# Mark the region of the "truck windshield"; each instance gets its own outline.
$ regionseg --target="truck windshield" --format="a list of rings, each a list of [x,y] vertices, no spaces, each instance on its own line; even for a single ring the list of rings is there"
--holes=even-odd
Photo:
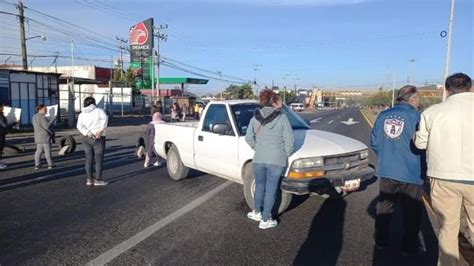
[[[239,132],[241,136],[245,135],[250,121],[254,114],[255,109],[259,107],[259,103],[247,103],[245,104],[241,104],[231,105],[231,109],[234,116]],[[293,129],[309,129],[310,127],[299,115],[294,113],[287,105],[283,105],[282,111],[287,117]]]

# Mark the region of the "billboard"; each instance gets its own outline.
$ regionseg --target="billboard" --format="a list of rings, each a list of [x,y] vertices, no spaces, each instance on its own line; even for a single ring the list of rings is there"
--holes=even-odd
[[[152,66],[152,60],[154,43],[153,18],[149,18],[141,22],[140,22],[132,26],[129,31],[129,37],[131,62],[130,65],[134,72],[140,73],[140,79],[136,81],[139,88],[151,88],[151,79],[153,67]]]

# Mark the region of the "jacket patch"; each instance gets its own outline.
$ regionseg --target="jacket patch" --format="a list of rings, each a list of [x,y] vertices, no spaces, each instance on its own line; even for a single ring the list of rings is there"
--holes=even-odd
[[[394,139],[399,139],[399,138],[403,131],[405,123],[403,118],[396,116],[389,116],[385,119],[384,124],[384,131],[387,138]]]

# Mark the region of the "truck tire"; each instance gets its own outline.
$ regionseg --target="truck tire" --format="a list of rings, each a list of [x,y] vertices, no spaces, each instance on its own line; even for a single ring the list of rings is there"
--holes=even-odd
[[[76,148],[76,142],[73,136],[68,135],[63,137],[62,137],[59,142],[60,146],[60,149],[66,146],[68,146],[68,148],[65,153],[65,154],[69,154],[74,152]]]
[[[172,179],[176,181],[183,179],[187,177],[189,172],[189,168],[185,166],[182,162],[177,148],[175,145],[171,145],[171,146],[167,154],[167,170],[170,177]]]
[[[254,210],[254,203],[255,183],[255,179],[253,171],[252,163],[250,163],[244,168],[243,181],[244,181],[243,188],[244,196],[247,203],[250,208]],[[284,191],[278,190],[277,199],[275,202],[274,213],[280,214],[287,210],[292,200],[293,195]]]

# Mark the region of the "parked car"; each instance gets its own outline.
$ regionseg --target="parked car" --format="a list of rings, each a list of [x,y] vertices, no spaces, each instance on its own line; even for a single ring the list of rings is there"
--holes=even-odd
[[[305,110],[304,104],[302,103],[291,103],[290,106],[293,111],[297,112],[301,112]]]
[[[199,122],[191,122],[156,124],[155,147],[158,154],[167,159],[167,170],[170,177],[174,180],[179,180],[187,177],[190,169],[194,169],[238,183],[243,184],[243,193],[248,205],[252,208],[255,185],[252,163],[254,152],[245,141],[246,130],[255,110],[259,105],[257,101],[243,100],[233,101],[210,102],[206,108]],[[372,177],[374,170],[369,166],[368,155],[368,146],[358,141],[338,134],[312,129],[300,116],[284,105],[282,111],[288,118],[294,132],[295,140],[295,150],[289,159],[289,166],[285,172],[281,185],[282,192],[278,211],[282,212],[289,206],[293,194],[316,194],[326,196],[335,192],[339,195],[343,193],[358,190],[361,182]]]

